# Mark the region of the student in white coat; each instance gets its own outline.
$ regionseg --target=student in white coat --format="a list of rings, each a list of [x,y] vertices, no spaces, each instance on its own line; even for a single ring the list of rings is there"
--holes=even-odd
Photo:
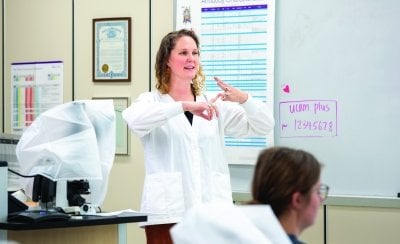
[[[232,203],[232,196],[228,166],[224,154],[224,136],[230,136],[239,138],[254,136],[265,136],[274,128],[273,111],[269,111],[265,103],[255,100],[248,94],[216,78],[216,84],[221,88],[221,92],[209,97],[203,93],[205,85],[205,80],[200,63],[199,39],[193,31],[183,29],[168,34],[163,38],[157,54],[155,67],[156,79],[156,91],[142,93],[122,114],[124,119],[133,133],[139,136],[144,147],[146,173],[142,198],[141,211],[151,214],[147,222],[141,224],[145,227],[147,243],[172,243],[169,230],[174,224],[180,221],[185,211],[196,204],[217,201]]]

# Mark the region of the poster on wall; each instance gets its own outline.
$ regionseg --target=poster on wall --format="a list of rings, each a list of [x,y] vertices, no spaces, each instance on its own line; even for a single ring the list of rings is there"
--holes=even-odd
[[[11,63],[11,83],[12,87],[11,92],[11,127],[12,133],[20,135],[41,113],[55,106],[63,103],[63,65],[62,61],[46,61],[42,62],[31,62]]]
[[[212,77],[216,76],[233,86],[249,93],[256,99],[266,103],[272,113],[274,106],[274,48],[275,0],[252,0],[234,1],[230,0],[212,1],[200,1],[176,0],[175,19],[175,30],[184,28],[192,29],[199,35],[200,43],[201,63],[206,76],[206,84],[207,92],[220,92],[219,88]],[[225,137],[225,145],[229,164],[254,164],[259,151],[266,147],[274,146],[274,136],[272,131],[267,137],[240,139]]]

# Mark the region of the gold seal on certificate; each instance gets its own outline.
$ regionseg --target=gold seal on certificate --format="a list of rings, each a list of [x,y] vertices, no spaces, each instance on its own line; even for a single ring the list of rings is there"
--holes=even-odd
[[[103,73],[107,73],[109,70],[109,65],[107,64],[103,64],[101,67],[101,69]]]

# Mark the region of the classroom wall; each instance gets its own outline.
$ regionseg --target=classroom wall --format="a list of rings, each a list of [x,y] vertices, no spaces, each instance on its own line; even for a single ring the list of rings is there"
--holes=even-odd
[[[10,91],[10,62],[61,60],[64,64],[64,103],[72,100],[89,99],[93,97],[129,97],[131,100],[140,93],[148,90],[149,86],[149,1],[115,0],[111,2],[103,0],[87,0],[83,1],[69,0],[61,0],[57,1],[45,0],[26,1],[22,0],[4,0],[6,8],[6,21],[5,36],[6,50],[4,71],[6,76],[3,82],[6,87],[6,91]],[[132,24],[131,55],[131,82],[92,82],[92,18],[131,17]],[[143,151],[139,141],[136,136],[130,136],[130,156],[116,156],[114,164],[111,170],[107,195],[102,207],[102,211],[115,211],[125,209],[139,210],[143,178]],[[127,226],[127,243],[145,243],[144,231],[135,222]],[[5,116],[5,132],[10,133],[10,94],[6,92],[5,98],[6,112],[1,114]],[[71,85],[74,79],[74,86]]]
[[[341,244],[353,244],[358,243],[369,244],[392,243],[399,243],[400,237],[400,233],[398,228],[400,225],[400,209],[396,208],[368,207],[338,206],[329,206],[327,212],[327,243],[332,244],[340,243]],[[310,244],[317,242],[309,242]]]
[[[10,73],[11,67],[11,63],[16,62],[49,61],[63,61],[64,65],[64,101],[72,101],[72,6],[71,1],[60,1],[42,0],[34,1],[12,0],[2,0],[5,4],[4,37],[5,52],[4,57],[4,72],[5,102],[4,116],[5,132],[11,132],[11,110],[10,105],[11,77]]]
[[[135,98],[138,94],[149,89],[149,80],[154,79],[153,71],[154,59],[160,40],[165,34],[173,29],[173,0],[151,0],[151,23],[150,22],[150,1],[115,0],[111,2],[104,0],[87,0],[83,1],[65,0],[56,1],[48,0],[37,0],[33,1],[19,0],[3,0],[6,4],[5,53],[4,78],[3,83],[9,92],[10,76],[9,71],[11,62],[47,60],[62,60],[64,64],[64,102],[71,101],[74,93],[74,100],[96,97],[114,96]],[[358,243],[372,244],[379,243],[397,243],[400,238],[400,233],[396,227],[400,225],[400,210],[395,208],[340,206],[328,205],[327,218],[327,243],[331,244],[339,243],[343,244]],[[121,82],[111,83],[92,83],[92,19],[102,17],[132,17],[132,81],[128,83]],[[136,210],[140,209],[140,199],[144,174],[143,161],[143,150],[137,137],[130,135],[130,156],[117,156],[111,172],[107,196],[102,208],[106,211],[112,211],[130,208]],[[318,244],[323,243],[323,212],[321,208],[316,224],[308,229],[302,234],[301,239],[310,244]],[[135,224],[128,224],[128,243],[145,243],[144,231]],[[10,132],[10,124],[9,95],[6,91],[5,102],[6,111],[1,111],[1,116],[5,117],[5,132]],[[75,37],[74,42],[76,52],[72,53],[72,3],[75,3]],[[76,85],[72,91],[72,83],[73,79]],[[150,24],[153,32],[149,33]],[[75,62],[73,66],[73,55]]]
[[[104,0],[89,0],[85,1],[76,1],[75,13],[76,19],[76,47],[75,54],[76,58],[75,73],[76,95],[75,99],[85,99],[93,97],[129,97],[130,101],[140,93],[148,90],[149,74],[148,70],[149,58],[149,1],[143,1],[117,0],[111,2]],[[131,82],[92,82],[92,18],[106,18],[108,17],[131,17]],[[111,172],[107,196],[102,208],[107,211],[126,209],[130,209],[139,210],[144,172],[143,163],[143,151],[140,143],[137,137],[130,135],[130,156],[116,156],[115,162]],[[128,243],[145,243],[144,230],[139,228],[137,224],[128,224],[127,236]]]

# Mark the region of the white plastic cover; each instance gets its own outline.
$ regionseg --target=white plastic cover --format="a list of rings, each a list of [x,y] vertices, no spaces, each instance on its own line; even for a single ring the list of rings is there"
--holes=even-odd
[[[221,203],[208,203],[196,205],[187,212],[181,222],[177,223],[170,231],[174,244],[200,244],[207,243],[230,244],[234,243],[237,244],[291,244],[290,240],[277,219],[269,205],[237,205]]]
[[[114,160],[115,150],[115,114],[112,100],[81,100],[67,103],[57,106],[41,114],[23,133],[16,147],[16,153],[20,166],[20,173],[26,175],[33,175],[40,174],[54,181],[61,180],[89,180],[91,203],[100,206],[106,194],[109,174]],[[32,193],[32,180],[22,180],[21,184],[29,197]]]

